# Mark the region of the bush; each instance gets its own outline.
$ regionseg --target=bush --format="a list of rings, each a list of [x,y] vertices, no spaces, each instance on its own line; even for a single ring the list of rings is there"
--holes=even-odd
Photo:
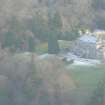
[[[75,29],[70,30],[72,31],[67,31],[63,32],[63,36],[62,34],[63,39],[71,41],[77,39],[79,36],[78,30],[74,28]]]

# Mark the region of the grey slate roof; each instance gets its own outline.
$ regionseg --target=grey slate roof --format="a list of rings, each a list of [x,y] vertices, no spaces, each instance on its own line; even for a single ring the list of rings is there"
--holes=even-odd
[[[89,35],[85,35],[81,37],[80,36],[79,41],[87,43],[94,43],[94,45],[97,41],[97,38],[95,36]]]

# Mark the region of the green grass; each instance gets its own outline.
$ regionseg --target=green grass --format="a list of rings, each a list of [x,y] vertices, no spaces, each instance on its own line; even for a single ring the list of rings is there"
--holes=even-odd
[[[96,67],[90,67],[78,66],[74,68],[71,68],[70,73],[73,79],[77,80],[79,82],[80,86],[83,86],[81,87],[86,86],[84,87],[91,86],[96,86],[96,85],[100,80],[101,79],[105,76],[105,69],[104,68]]]
[[[70,48],[72,44],[72,42],[71,41],[59,40],[58,43],[59,41],[59,46],[61,49]]]
[[[41,54],[49,52],[48,51],[48,45],[46,41],[45,43],[41,43],[36,46],[36,53]]]
[[[81,66],[71,66],[71,68],[69,68],[67,72],[68,72],[74,81],[77,85],[77,88],[73,90],[75,91],[70,92],[72,93],[72,95],[77,102],[79,101],[82,102],[88,101],[88,99],[90,99],[94,91],[95,91],[101,80],[105,79],[105,68],[101,67],[97,67]]]

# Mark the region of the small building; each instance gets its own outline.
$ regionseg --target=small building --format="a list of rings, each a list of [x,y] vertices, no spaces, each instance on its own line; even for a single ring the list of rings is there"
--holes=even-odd
[[[96,37],[95,36],[86,34],[87,35],[84,35],[79,38],[74,42],[72,50],[74,54],[82,58],[93,59],[101,59],[102,58],[102,54],[101,50],[97,49],[97,43],[98,41]]]

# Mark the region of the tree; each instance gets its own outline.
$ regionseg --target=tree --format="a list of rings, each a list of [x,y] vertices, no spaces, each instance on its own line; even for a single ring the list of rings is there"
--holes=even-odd
[[[95,10],[105,10],[105,1],[103,0],[93,0],[93,1],[92,5]]]
[[[105,21],[104,17],[98,16],[97,16],[95,20],[96,28],[101,29],[105,29]]]
[[[47,24],[47,20],[46,22],[47,18],[46,20],[42,14],[40,14],[40,11],[37,12],[36,11],[34,15],[33,13],[32,19],[28,20],[27,25],[27,29],[31,31],[35,36],[36,37],[41,40],[46,41],[46,40],[48,37],[47,33],[48,35],[47,31],[47,27],[48,29]]]
[[[48,38],[48,53],[51,54],[55,54],[59,53],[59,45],[57,39],[57,37],[55,35],[51,34],[50,34]],[[53,32],[52,31],[52,33],[53,33]]]
[[[50,19],[50,25],[49,23],[51,30],[56,31],[58,31],[59,32],[62,27],[62,22],[61,17],[59,13],[60,12],[56,12],[53,17],[51,21]]]
[[[60,30],[62,27],[62,22],[60,16],[58,12],[56,12],[53,18],[50,19],[49,24],[50,25],[48,25],[50,29],[49,28],[48,42],[48,53],[51,54],[55,54],[59,53],[59,44],[57,40],[58,40],[58,36],[60,32]]]
[[[29,36],[28,43],[29,50],[30,52],[34,52],[35,51],[35,47],[34,38],[31,36]]]
[[[15,40],[13,33],[14,32],[8,31],[5,35],[4,39],[4,43],[3,46],[6,47],[12,47],[14,43],[14,38]]]

